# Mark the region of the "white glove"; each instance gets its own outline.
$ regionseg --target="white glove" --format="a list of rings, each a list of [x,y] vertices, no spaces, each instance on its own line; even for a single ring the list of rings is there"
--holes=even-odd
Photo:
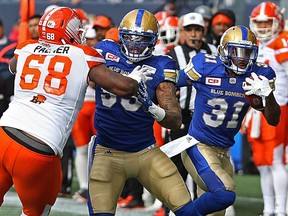
[[[127,76],[135,80],[139,83],[140,83],[142,79],[144,83],[147,81],[152,80],[151,73],[152,75],[151,71],[149,71],[147,67],[144,67],[144,68],[139,65],[137,66],[133,69],[133,71]]]
[[[255,72],[251,73],[251,74],[253,78],[254,79],[252,79],[248,77],[244,80],[247,81],[243,83],[243,88],[245,92],[246,95],[250,95],[254,94],[264,98],[268,96],[272,91],[272,90],[269,84],[269,80],[265,77],[261,75],[258,77]],[[246,85],[249,84],[251,85]]]

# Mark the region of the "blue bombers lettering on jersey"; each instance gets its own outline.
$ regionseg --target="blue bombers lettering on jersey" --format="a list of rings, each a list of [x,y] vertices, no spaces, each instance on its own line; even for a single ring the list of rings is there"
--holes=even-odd
[[[220,57],[207,54],[199,53],[191,59],[190,63],[183,70],[179,71],[181,77],[186,72],[185,76],[197,90],[195,102],[195,107],[193,116],[188,133],[199,141],[212,146],[230,147],[235,144],[234,137],[239,130],[243,119],[250,105],[246,101],[242,84],[245,80],[245,78],[251,76],[251,72],[247,72],[243,75],[235,77],[231,77],[226,71],[227,70],[219,58]],[[272,68],[262,63],[256,63],[253,67],[252,72],[266,77],[270,80],[274,80],[276,75]]]
[[[97,143],[107,147],[129,152],[135,152],[146,148],[151,145],[156,143],[153,131],[153,126],[154,120],[148,113],[144,112],[136,97],[126,98],[119,97],[106,91],[98,86],[96,86],[96,111],[94,121],[94,125],[98,132]],[[116,73],[120,73],[127,76],[138,65],[143,65],[143,67],[147,67],[153,72],[153,79],[147,82],[146,81],[147,90],[152,101],[156,104],[158,104],[156,97],[156,89],[160,82],[167,81],[176,82],[176,62],[171,58],[167,56],[153,56],[140,62],[133,63],[126,59],[120,52],[119,44],[110,40],[103,40],[94,47],[102,54],[106,61],[106,66]]]

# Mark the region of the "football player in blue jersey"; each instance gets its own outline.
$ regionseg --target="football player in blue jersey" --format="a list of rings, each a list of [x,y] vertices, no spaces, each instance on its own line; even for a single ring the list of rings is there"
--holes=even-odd
[[[176,63],[173,59],[167,56],[156,56],[152,55],[158,36],[159,25],[153,14],[144,9],[135,9],[126,14],[119,25],[119,31],[120,43],[109,40],[105,40],[98,43],[95,48],[101,52],[106,61],[106,66],[116,73],[129,74],[135,66],[141,66],[149,71],[153,78],[140,86],[137,97],[126,98],[117,96],[104,90],[101,86],[96,86],[96,103],[95,124],[98,134],[93,144],[96,149],[92,151],[94,158],[90,171],[89,190],[89,215],[106,216],[115,215],[118,199],[127,178],[137,178],[146,189],[158,199],[164,203],[178,216],[199,215],[194,210],[190,195],[175,165],[157,146],[153,133],[153,124],[156,119],[163,127],[178,130],[181,125],[181,110],[176,98],[175,85],[177,76]]]
[[[226,208],[234,203],[236,197],[235,190],[235,184],[233,180],[233,169],[230,161],[229,148],[234,145],[234,137],[239,130],[243,119],[249,107],[249,105],[245,98],[245,94],[248,96],[254,94],[262,97],[265,107],[262,111],[267,121],[271,125],[275,126],[279,123],[280,110],[279,106],[275,100],[273,93],[273,88],[275,77],[275,73],[272,68],[267,65],[256,62],[258,52],[258,48],[255,35],[246,26],[234,26],[225,31],[222,37],[218,49],[218,56],[211,55],[200,53],[193,57],[186,67],[179,71],[179,75],[178,86],[187,86],[187,82],[195,87],[197,91],[196,96],[194,114],[190,124],[186,143],[188,148],[182,152],[182,160],[187,170],[196,182],[201,192],[198,197],[194,202],[195,207],[201,215],[224,215]]]

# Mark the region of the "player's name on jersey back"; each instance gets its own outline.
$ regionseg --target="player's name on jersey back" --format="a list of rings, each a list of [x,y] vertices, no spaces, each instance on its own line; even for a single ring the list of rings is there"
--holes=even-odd
[[[53,53],[64,54],[68,54],[70,47],[71,46],[60,46],[55,49],[52,49],[39,45],[35,47],[34,52],[39,53]]]

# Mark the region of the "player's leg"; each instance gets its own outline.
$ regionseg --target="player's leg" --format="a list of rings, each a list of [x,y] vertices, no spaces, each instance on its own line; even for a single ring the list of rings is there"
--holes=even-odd
[[[287,141],[286,136],[287,138],[288,128],[288,106],[281,106],[281,113],[280,120],[279,124],[275,127],[272,129],[276,130],[275,135],[276,133],[275,140],[275,147],[273,153],[273,159],[271,167],[271,171],[273,178],[273,186],[275,193],[275,214],[278,215],[285,215],[286,211],[287,194],[288,184],[288,176],[286,171],[285,164],[283,159],[285,154],[285,144]]]
[[[199,187],[206,192],[202,196],[197,198],[194,202],[197,209],[201,214],[205,215],[223,210],[234,203],[236,196],[234,191],[235,189],[235,184],[232,177],[233,175],[233,168],[230,161],[229,149],[225,149],[218,147],[213,147],[200,143],[188,149],[182,153],[183,162],[187,170]],[[225,211],[221,214],[224,215]]]
[[[273,181],[273,187],[272,187],[275,193],[275,213],[277,214],[282,213],[280,214],[285,214],[286,210],[287,190],[288,188],[288,178],[287,173],[285,167],[283,163],[283,157],[284,149],[283,145],[284,144],[280,145],[274,149],[274,158],[271,166],[269,166]]]
[[[184,182],[175,165],[158,147],[147,150],[149,149],[144,150],[139,153],[139,165],[140,169],[138,177],[139,180],[147,190],[151,192],[158,199],[166,205],[178,216],[183,215],[190,215],[196,216],[200,214],[195,211],[193,203],[191,200],[190,194],[186,187]]]
[[[88,203],[90,215],[103,215],[99,213],[108,213],[111,215],[115,215],[117,205],[117,201],[120,196],[122,190],[124,186],[125,181],[127,177],[124,167],[125,162],[123,152],[119,151],[99,145],[96,146],[95,154],[90,172],[89,185],[89,198],[91,203]]]
[[[23,206],[23,210],[24,214],[29,215],[48,215],[52,206],[55,202],[58,194],[60,190],[62,180],[61,169],[61,164],[59,156],[43,155],[22,147],[18,154],[18,156],[14,166],[13,175],[13,180],[16,191],[18,194]]]
[[[8,144],[12,141],[10,137],[6,135],[1,126],[0,128],[0,138],[1,136],[0,143],[0,147],[1,145],[0,152],[0,165],[1,163],[0,170],[0,186],[1,184],[0,191],[0,206],[2,205],[4,196],[11,187],[13,184],[11,175],[13,170],[12,168],[14,160],[17,155],[17,151],[19,151],[19,149],[11,149],[11,145]]]

